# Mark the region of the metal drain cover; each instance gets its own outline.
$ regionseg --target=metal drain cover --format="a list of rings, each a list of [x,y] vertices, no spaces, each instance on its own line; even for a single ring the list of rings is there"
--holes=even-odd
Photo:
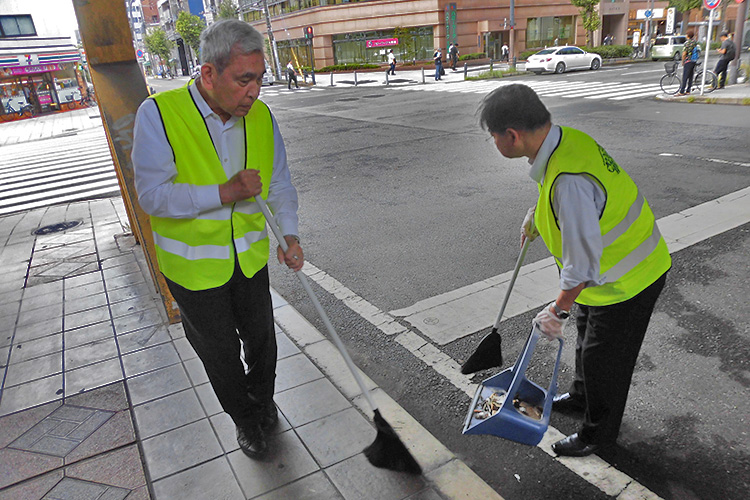
[[[81,219],[76,221],[66,221],[50,225],[45,226],[37,229],[32,232],[32,234],[37,235],[46,235],[65,231],[81,225],[83,222]]]

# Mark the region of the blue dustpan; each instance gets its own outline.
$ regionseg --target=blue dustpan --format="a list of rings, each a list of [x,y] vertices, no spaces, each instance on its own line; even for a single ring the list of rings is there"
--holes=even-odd
[[[537,445],[541,440],[549,425],[552,402],[557,390],[557,379],[564,339],[559,338],[559,347],[555,365],[548,389],[546,390],[526,378],[525,373],[537,342],[541,334],[535,324],[527,339],[521,354],[513,366],[484,381],[478,388],[469,409],[462,434],[490,434],[527,445]],[[484,419],[476,418],[475,409],[479,401],[483,401],[494,393],[505,394],[505,398],[500,409],[495,414]],[[542,416],[539,420],[521,413],[513,404],[515,397],[532,405],[543,408]]]

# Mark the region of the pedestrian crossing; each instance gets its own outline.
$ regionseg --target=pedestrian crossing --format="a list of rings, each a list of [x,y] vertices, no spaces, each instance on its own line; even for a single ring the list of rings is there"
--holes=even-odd
[[[119,195],[119,187],[109,148],[103,128],[99,127],[72,135],[0,147],[0,215],[71,201]]]
[[[618,101],[655,96],[661,92],[659,84],[632,82],[634,83],[608,82],[563,79],[551,80],[541,80],[509,78],[502,80],[465,81],[447,84],[429,84],[405,86],[391,89],[397,90],[437,92],[486,94],[497,88],[516,83],[521,83],[530,87],[541,97],[579,98],[586,99],[604,99]]]

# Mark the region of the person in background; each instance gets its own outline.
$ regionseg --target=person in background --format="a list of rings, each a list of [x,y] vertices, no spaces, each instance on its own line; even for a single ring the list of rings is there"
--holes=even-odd
[[[452,46],[449,52],[449,56],[451,60],[451,69],[456,72],[456,67],[458,62],[459,54],[458,44],[456,43],[451,45]]]
[[[689,29],[686,35],[687,39],[683,47],[682,59],[683,67],[683,75],[681,85],[677,95],[683,96],[689,94],[692,87],[694,71],[695,67],[700,55],[700,47],[694,37],[694,31]]]
[[[441,75],[443,71],[442,64],[442,53],[440,48],[438,47],[433,54],[433,58],[435,66],[436,71],[435,72],[435,80],[437,81],[441,80]]]
[[[720,36],[721,44],[720,48],[716,50],[721,56],[715,68],[714,72],[717,76],[718,82],[718,89],[723,89],[725,87],[727,76],[727,71],[729,63],[736,57],[736,47],[733,41],[729,37],[728,32],[722,32]]]
[[[387,75],[390,72],[391,75],[395,75],[396,59],[392,49],[390,49],[388,53],[387,58],[389,66],[389,68],[386,72]]]
[[[263,36],[248,24],[232,18],[213,23],[201,35],[201,75],[188,85],[151,96],[141,104],[135,118],[132,159],[135,170],[135,183],[141,207],[150,215],[158,264],[180,311],[186,337],[200,359],[219,402],[235,424],[238,445],[249,458],[261,458],[268,450],[266,434],[278,423],[278,412],[274,402],[277,349],[267,263],[270,244],[265,220],[254,198],[260,195],[266,199],[290,248],[285,252],[277,248],[277,258],[296,272],[301,269],[305,259],[298,240],[297,193],[291,182],[284,142],[275,118],[259,98],[265,66]],[[248,368],[244,370],[241,354]]]
[[[527,158],[530,165],[529,175],[538,186],[539,196],[535,206],[528,211],[521,228],[521,241],[541,235],[547,248],[554,257],[560,272],[560,291],[556,299],[537,314],[532,322],[550,339],[560,337],[574,303],[578,305],[575,317],[578,336],[575,354],[575,376],[570,392],[554,397],[553,410],[575,412],[583,417],[583,424],[578,432],[552,444],[553,452],[565,456],[586,456],[615,443],[620,428],[635,364],[657,299],[662,291],[671,262],[669,251],[644,196],[632,179],[594,139],[579,130],[552,124],[550,113],[533,90],[525,85],[514,84],[497,88],[484,99],[480,108],[480,123],[491,134],[500,153],[507,158]]]
[[[297,73],[295,69],[291,60],[290,60],[286,66],[287,72],[288,90],[291,90],[291,85],[294,81],[295,88],[299,88],[297,78]]]

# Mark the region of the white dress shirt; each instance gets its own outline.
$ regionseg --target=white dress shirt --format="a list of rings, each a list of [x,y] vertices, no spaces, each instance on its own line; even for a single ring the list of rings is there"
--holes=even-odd
[[[140,106],[135,119],[132,158],[135,171],[135,182],[139,203],[146,213],[156,216],[172,218],[193,218],[201,213],[221,207],[218,184],[202,186],[182,183],[173,183],[177,173],[172,150],[167,138],[156,104],[152,99],[146,99]],[[244,118],[232,117],[225,123],[209,106],[203,98],[195,85],[190,85],[189,89],[205,121],[210,136],[228,179],[245,168],[245,141]],[[267,202],[284,235],[298,235],[298,199],[296,190],[292,184],[283,140],[275,118],[271,115],[273,127],[274,146],[273,170],[270,182]],[[248,141],[247,148],[252,148],[253,144]]]
[[[606,281],[600,274],[600,261],[603,251],[603,247],[599,218],[606,204],[606,196],[599,184],[587,175],[578,175],[564,174],[559,176],[555,184],[555,191],[553,203],[560,225],[562,236],[562,261],[563,267],[560,273],[560,289],[569,291],[584,282],[587,287],[601,285]],[[538,183],[542,184],[550,157],[559,144],[562,132],[559,126],[553,124],[531,165],[529,176]]]

